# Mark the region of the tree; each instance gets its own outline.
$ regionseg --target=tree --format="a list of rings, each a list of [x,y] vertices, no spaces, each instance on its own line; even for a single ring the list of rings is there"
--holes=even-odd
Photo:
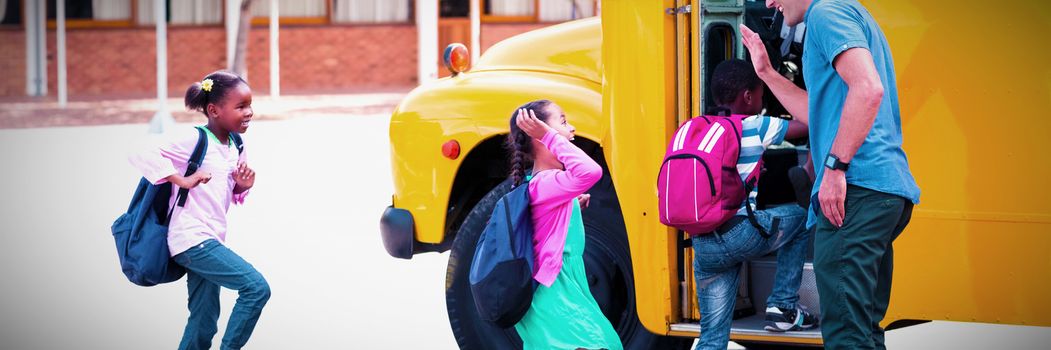
[[[249,32],[251,28],[251,19],[252,21],[251,6],[252,0],[241,0],[239,20],[239,27],[237,33],[237,37],[234,55],[234,59],[230,68],[231,71],[247,80],[247,75],[246,58]]]

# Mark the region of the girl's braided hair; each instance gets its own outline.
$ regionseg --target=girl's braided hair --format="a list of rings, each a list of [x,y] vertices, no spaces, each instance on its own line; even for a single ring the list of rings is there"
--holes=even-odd
[[[549,118],[547,108],[553,102],[545,99],[543,100],[538,100],[527,103],[515,109],[510,120],[510,131],[505,145],[508,151],[510,158],[510,177],[512,181],[512,187],[518,186],[523,182],[526,170],[533,159],[533,144],[529,135],[528,135],[517,126],[516,121],[518,114],[518,110],[524,109],[533,111],[537,118],[545,123]]]

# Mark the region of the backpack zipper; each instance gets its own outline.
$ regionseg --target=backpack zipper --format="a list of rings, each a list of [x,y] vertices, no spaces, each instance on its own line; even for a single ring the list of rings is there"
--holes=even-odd
[[[714,183],[714,178],[711,171],[709,167],[704,160],[700,157],[693,154],[686,153],[684,154],[673,155],[668,157],[662,162],[661,171],[658,175],[658,182],[659,180],[659,176],[663,173],[664,165],[666,165],[668,161],[675,159],[693,158],[700,162],[706,171],[709,180],[708,183],[710,188],[711,194],[713,197],[716,195],[716,191]]]

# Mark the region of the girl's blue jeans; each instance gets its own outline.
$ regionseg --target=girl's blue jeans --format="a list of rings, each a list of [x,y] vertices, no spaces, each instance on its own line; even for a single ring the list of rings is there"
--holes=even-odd
[[[189,294],[188,305],[190,313],[179,349],[208,349],[217,330],[217,323],[220,312],[220,287],[237,290],[239,295],[228,322],[226,331],[222,341],[221,349],[240,349],[245,345],[252,333],[263,308],[270,296],[270,288],[263,276],[250,264],[228,248],[214,240],[208,240],[174,257],[175,262],[187,268],[187,282]]]

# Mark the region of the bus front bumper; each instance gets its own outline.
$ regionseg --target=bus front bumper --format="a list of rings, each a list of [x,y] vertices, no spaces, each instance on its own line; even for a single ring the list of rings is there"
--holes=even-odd
[[[411,259],[414,252],[414,220],[412,214],[406,210],[388,206],[382,215],[380,225],[382,238],[385,249],[392,257],[406,259]]]

